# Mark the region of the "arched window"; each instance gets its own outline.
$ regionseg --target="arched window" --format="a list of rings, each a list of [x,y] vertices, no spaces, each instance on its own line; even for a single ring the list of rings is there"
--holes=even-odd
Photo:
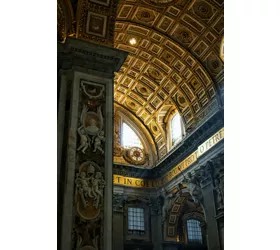
[[[171,120],[171,124],[170,128],[171,132],[171,145],[173,146],[179,142],[182,138],[182,128],[181,119],[179,113],[176,113],[172,119]]]
[[[187,227],[188,243],[193,244],[202,244],[202,233],[200,225],[200,221],[198,220],[193,219],[189,219],[188,221],[187,219]]]
[[[137,134],[136,134],[130,126],[125,123],[123,123],[122,126],[122,146],[125,148],[138,147],[143,149],[143,145]]]

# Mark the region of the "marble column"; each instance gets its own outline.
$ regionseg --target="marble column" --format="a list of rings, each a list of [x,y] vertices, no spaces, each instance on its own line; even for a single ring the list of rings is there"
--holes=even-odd
[[[58,146],[64,133],[62,124],[66,124],[67,144],[63,144],[66,152],[63,160],[61,145],[58,149],[58,166],[59,180],[63,180],[62,199],[58,201],[58,206],[61,206],[61,230],[58,235],[60,244],[58,248],[62,250],[80,249],[84,248],[89,249],[112,250],[112,204],[113,182],[112,172],[113,162],[113,88],[114,72],[118,71],[126,58],[127,53],[122,51],[72,38],[68,38],[64,44],[58,44],[58,64],[59,70],[62,75],[60,97],[59,116],[63,115],[63,109],[65,105],[65,92],[70,91],[70,106],[69,117],[65,120],[58,119]],[[89,185],[90,190],[94,190],[94,183],[101,183],[103,178],[106,182],[104,189],[95,192],[87,190],[83,183]],[[82,182],[82,173],[86,174],[86,181]],[[69,74],[66,80],[64,74],[67,70]],[[65,81],[73,83],[65,86]]]

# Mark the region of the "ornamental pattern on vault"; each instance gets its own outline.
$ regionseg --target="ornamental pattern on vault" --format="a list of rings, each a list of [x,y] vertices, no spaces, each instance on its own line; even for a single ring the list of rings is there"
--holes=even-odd
[[[135,115],[149,131],[154,140],[159,158],[163,157],[167,152],[167,145],[165,117],[174,106],[180,112],[187,131],[194,129],[202,118],[206,116],[217,102],[217,86],[224,67],[223,62],[220,57],[220,47],[224,32],[224,0],[119,0],[78,0],[75,12],[75,31],[73,37],[113,47],[130,53],[120,71],[115,77],[114,88],[114,94],[115,102]],[[132,38],[136,38],[136,44],[132,45],[128,42]]]
[[[223,0],[196,0],[192,1],[186,0],[163,1],[147,0],[127,0],[119,2],[115,27],[114,47],[131,53],[115,78],[115,101],[138,117],[149,130],[153,136],[158,149],[158,153],[160,158],[167,153],[167,141],[165,127],[163,120],[169,109],[175,106],[182,116],[187,130],[195,127],[198,115],[217,98],[215,83],[216,78],[223,69],[223,63],[219,56],[221,42],[223,34]],[[155,132],[151,128],[155,124],[162,127]],[[131,38],[136,38],[136,44],[132,46],[129,42]]]

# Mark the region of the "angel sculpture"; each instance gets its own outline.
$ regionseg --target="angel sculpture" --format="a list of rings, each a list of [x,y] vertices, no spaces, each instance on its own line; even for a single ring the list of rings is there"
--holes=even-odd
[[[93,152],[96,152],[97,148],[100,152],[101,151],[102,154],[104,154],[104,151],[101,146],[102,146],[102,142],[101,144],[102,141],[105,142],[105,139],[104,132],[105,131],[101,130],[94,139],[93,144],[94,142],[94,148]]]
[[[85,155],[85,152],[90,145],[90,139],[86,133],[85,129],[84,129],[83,125],[79,128],[78,129],[78,133],[80,136],[80,145],[77,150],[78,150],[78,151],[82,149],[82,151]]]
[[[101,199],[103,198],[103,194],[102,192],[104,188],[106,183],[103,178],[101,172],[96,172],[95,178],[93,179],[92,180],[92,192],[96,198],[95,203],[95,207],[97,208],[100,202],[100,198]]]
[[[91,186],[90,188],[89,183],[90,178],[88,177],[86,177],[86,173],[85,172],[81,172],[77,177],[75,181],[77,187],[81,196],[81,197],[84,207],[87,207],[88,203],[88,198],[93,198]]]

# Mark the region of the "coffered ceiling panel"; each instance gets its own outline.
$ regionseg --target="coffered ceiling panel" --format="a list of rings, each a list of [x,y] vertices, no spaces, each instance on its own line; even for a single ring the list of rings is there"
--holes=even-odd
[[[115,101],[138,117],[150,130],[158,147],[160,158],[167,153],[166,140],[163,119],[169,108],[175,106],[182,116],[186,128],[195,126],[197,114],[208,105],[217,97],[216,93],[215,78],[223,69],[223,63],[219,56],[219,48],[223,34],[223,1],[215,0],[125,0],[119,2],[115,27],[115,37],[114,46],[119,49],[128,51],[130,54],[122,68],[115,78]],[[160,126],[160,129],[151,129]]]

